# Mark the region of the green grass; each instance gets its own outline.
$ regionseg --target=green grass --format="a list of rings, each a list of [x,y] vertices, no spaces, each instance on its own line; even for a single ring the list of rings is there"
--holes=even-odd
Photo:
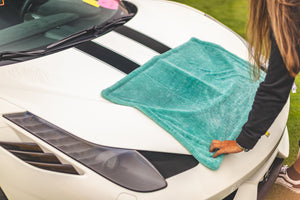
[[[285,161],[286,164],[290,165],[293,163],[297,156],[298,152],[298,142],[300,139],[300,80],[298,76],[296,79],[296,84],[298,88],[298,89],[297,93],[291,93],[290,96],[290,101],[291,103],[289,117],[288,122],[287,124],[289,133],[290,149],[290,154],[288,158]]]
[[[248,0],[174,0],[174,1],[188,5],[204,12],[210,15],[233,30],[239,34],[243,37],[245,37],[245,33],[248,16]],[[299,78],[296,78],[296,84],[298,88],[298,93],[294,94],[291,93],[291,100],[290,113],[288,121],[288,126],[290,141],[290,156],[285,160],[285,164],[291,165],[294,161],[297,156],[298,150],[298,141],[300,138],[300,82]]]

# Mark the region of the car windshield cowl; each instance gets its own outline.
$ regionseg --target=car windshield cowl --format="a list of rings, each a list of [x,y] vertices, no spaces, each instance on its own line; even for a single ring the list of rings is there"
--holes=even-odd
[[[95,25],[84,30],[71,35],[60,40],[47,46],[46,48],[36,50],[20,51],[6,51],[0,52],[0,61],[6,60],[10,60],[19,61],[16,59],[20,58],[33,57],[37,57],[56,51],[60,49],[64,49],[84,42],[100,36],[124,24],[134,16],[134,14],[129,14],[126,16],[124,16],[111,20],[100,25]]]

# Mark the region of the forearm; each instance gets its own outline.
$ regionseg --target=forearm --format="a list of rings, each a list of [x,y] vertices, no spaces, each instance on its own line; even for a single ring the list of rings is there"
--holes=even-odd
[[[238,144],[245,148],[250,149],[255,145],[262,135],[264,135],[269,128],[272,124],[282,109],[288,99],[291,88],[294,81],[294,77],[291,77],[284,64],[281,56],[274,39],[273,39],[268,71],[264,81],[260,85],[257,91],[252,108],[248,117],[248,121],[244,125],[240,134],[236,140]]]

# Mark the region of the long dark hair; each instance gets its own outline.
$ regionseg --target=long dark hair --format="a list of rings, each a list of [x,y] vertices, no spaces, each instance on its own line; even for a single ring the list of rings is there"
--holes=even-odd
[[[249,19],[247,29],[247,37],[249,44],[249,53],[254,65],[253,72],[255,79],[258,79],[260,74],[260,66],[267,61],[270,54],[270,39],[269,35],[272,28],[279,49],[287,69],[291,76],[295,77],[299,73],[300,69],[299,51],[300,43],[300,0],[250,0],[249,13]]]

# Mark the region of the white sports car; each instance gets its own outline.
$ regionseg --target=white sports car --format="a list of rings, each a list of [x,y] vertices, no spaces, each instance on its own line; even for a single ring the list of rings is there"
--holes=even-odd
[[[289,101],[269,129],[271,136],[263,136],[252,151],[225,156],[219,170],[213,171],[201,164],[171,135],[139,111],[133,108],[114,104],[102,98],[100,94],[102,90],[110,86],[153,57],[178,46],[193,37],[218,44],[235,55],[247,60],[247,43],[235,33],[208,15],[192,8],[174,2],[162,0],[133,0],[127,1],[105,0],[1,0],[0,4],[0,176],[0,199],[19,200],[64,199],[139,200],[167,200],[238,199],[247,200],[262,199],[275,180],[283,159],[288,156],[289,148],[286,125],[289,109]]]

